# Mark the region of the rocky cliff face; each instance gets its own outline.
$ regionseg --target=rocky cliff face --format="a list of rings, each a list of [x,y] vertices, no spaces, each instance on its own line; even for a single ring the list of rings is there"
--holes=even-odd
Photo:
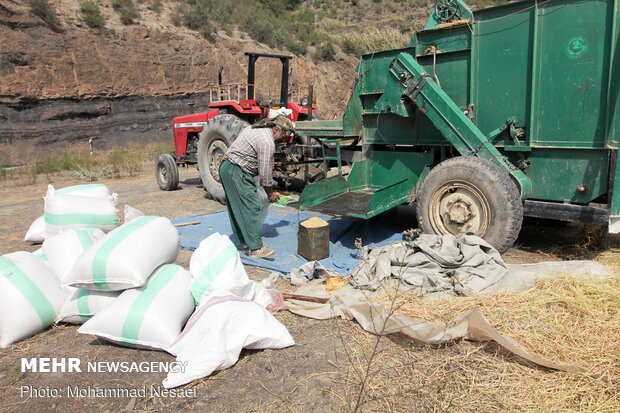
[[[80,23],[78,1],[56,0],[54,4],[61,24],[55,29],[32,14],[24,1],[0,0],[0,131],[0,145],[16,146],[24,150],[64,148],[68,145],[97,136],[101,145],[110,145],[129,141],[164,140],[171,139],[170,126],[173,117],[190,113],[186,103],[190,97],[196,104],[194,112],[206,108],[209,99],[205,92],[207,85],[216,83],[218,68],[223,67],[224,82],[244,82],[246,77],[247,51],[289,54],[281,50],[270,49],[239,33],[219,33],[212,43],[185,29],[166,23],[168,10],[164,7],[157,15],[147,9],[141,10],[140,24],[122,26],[109,5],[103,1],[102,11],[108,20],[105,29],[90,29]],[[334,62],[316,64],[309,59],[296,57],[291,61],[290,88],[306,90],[312,82],[319,111],[326,117],[344,109],[343,101],[355,75],[356,58],[342,55]],[[257,68],[257,88],[260,94],[271,95],[279,88],[279,61],[259,61]]]

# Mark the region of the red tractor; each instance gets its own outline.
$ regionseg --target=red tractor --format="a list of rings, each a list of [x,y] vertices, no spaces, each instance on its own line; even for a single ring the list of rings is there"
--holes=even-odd
[[[197,164],[204,188],[212,199],[225,203],[225,194],[219,179],[218,171],[221,158],[242,129],[268,116],[270,110],[285,108],[293,111],[289,118],[293,121],[310,119],[315,112],[314,106],[306,97],[297,102],[288,102],[288,76],[290,56],[247,52],[249,59],[247,84],[223,85],[221,75],[222,67],[218,74],[218,85],[210,88],[210,100],[208,112],[176,117],[172,125],[175,148],[174,154],[163,154],[158,157],[156,163],[156,178],[161,190],[175,190],[179,180],[177,165]],[[280,98],[278,102],[262,102],[255,98],[255,62],[260,57],[280,59],[282,67]],[[310,117],[308,114],[309,106],[313,107]]]

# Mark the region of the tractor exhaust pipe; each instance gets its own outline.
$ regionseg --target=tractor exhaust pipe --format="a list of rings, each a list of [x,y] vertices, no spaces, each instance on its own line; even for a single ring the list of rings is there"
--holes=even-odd
[[[307,111],[308,109],[307,119],[308,121],[312,120],[312,116],[313,100],[313,85],[309,85],[308,100],[308,106]]]

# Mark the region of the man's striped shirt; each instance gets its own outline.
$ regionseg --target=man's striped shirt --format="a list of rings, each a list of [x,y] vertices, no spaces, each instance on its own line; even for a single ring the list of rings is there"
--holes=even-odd
[[[248,126],[240,132],[238,136],[229,148],[226,154],[231,162],[237,165],[247,172],[254,176],[258,175],[260,179],[259,184],[262,186],[272,187],[273,183],[273,157],[275,150],[275,146],[272,128],[252,128]]]

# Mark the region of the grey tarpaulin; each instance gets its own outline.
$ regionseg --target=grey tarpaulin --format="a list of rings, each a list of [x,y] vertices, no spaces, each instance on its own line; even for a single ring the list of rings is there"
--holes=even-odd
[[[549,278],[565,273],[594,277],[609,276],[609,271],[594,261],[560,262],[550,262],[520,265],[506,265],[497,251],[482,239],[474,236],[446,236],[423,235],[415,240],[397,243],[374,249],[366,250],[368,256],[354,269],[350,284],[336,291],[327,292],[323,281],[317,278],[297,289],[296,294],[330,298],[328,303],[323,304],[289,300],[285,304],[286,308],[296,314],[317,319],[340,317],[347,320],[356,319],[364,330],[376,334],[402,333],[416,340],[431,344],[439,344],[461,339],[480,341],[493,340],[509,351],[536,364],[554,369],[570,371],[582,371],[579,367],[558,364],[526,352],[517,342],[498,333],[491,325],[479,309],[473,309],[444,325],[423,320],[415,320],[389,313],[387,309],[372,300],[380,286],[396,286],[400,291],[407,290],[407,294],[436,298],[450,294],[461,295],[483,294],[499,291],[515,292],[531,288],[536,280]],[[305,270],[310,271],[315,268],[309,266]]]
[[[285,307],[290,311],[296,314],[317,319],[326,319],[336,317],[340,317],[347,320],[356,319],[364,330],[376,334],[383,334],[402,333],[420,342],[432,344],[439,344],[464,339],[479,341],[494,341],[509,351],[525,359],[542,366],[554,369],[568,371],[582,371],[579,367],[555,363],[527,352],[514,340],[499,333],[493,328],[479,309],[473,309],[444,325],[437,323],[391,314],[381,304],[369,301],[365,294],[373,294],[356,289],[350,286],[346,286],[341,289],[329,293],[330,299],[328,303],[323,304],[294,300],[286,300]],[[328,296],[324,282],[320,280],[314,280],[296,290],[296,294],[324,297]]]
[[[326,268],[318,261],[310,261],[297,268],[292,268],[290,273],[291,275],[291,284],[297,286],[305,284],[308,280],[313,278],[320,279],[340,275],[336,271]]]
[[[449,234],[441,236],[424,234],[412,241],[404,241],[369,250],[366,259],[354,268],[351,278],[351,284],[357,288],[375,290],[392,279],[402,280],[401,288],[419,296],[434,298],[450,295],[468,296],[473,294],[494,292],[504,290],[512,292],[530,288],[537,279],[548,278],[554,274],[565,272],[577,272],[595,276],[604,276],[609,274],[601,265],[594,262],[549,263],[530,265],[506,265],[497,250],[479,237],[467,235],[454,236]]]

